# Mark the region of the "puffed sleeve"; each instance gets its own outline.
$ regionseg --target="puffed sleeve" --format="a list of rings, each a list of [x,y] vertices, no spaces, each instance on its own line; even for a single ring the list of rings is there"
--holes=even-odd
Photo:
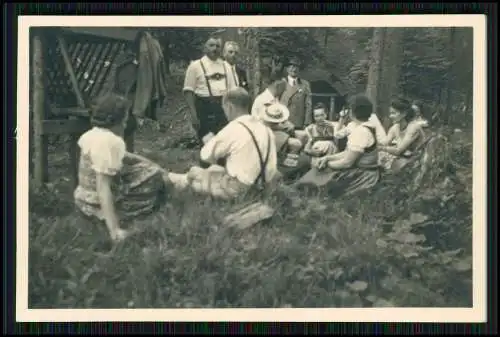
[[[357,152],[363,152],[368,147],[375,141],[370,131],[365,127],[359,126],[354,128],[351,133],[348,137],[347,145],[347,149]]]
[[[198,62],[195,61],[190,63],[186,70],[183,88],[183,91],[194,91],[197,85],[197,68]]]
[[[102,137],[99,142],[95,141],[89,151],[91,161],[93,170],[98,173],[114,176],[121,170],[126,152],[126,146],[124,141],[119,137],[110,134]]]

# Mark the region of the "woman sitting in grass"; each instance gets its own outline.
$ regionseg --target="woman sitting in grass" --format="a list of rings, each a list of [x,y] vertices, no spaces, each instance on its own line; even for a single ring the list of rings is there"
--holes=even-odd
[[[127,120],[130,103],[125,97],[112,93],[107,93],[98,99],[92,114],[91,123],[93,127],[81,136],[78,142],[81,152],[79,167],[79,184],[74,193],[74,197],[77,208],[85,215],[106,222],[112,241],[120,241],[126,238],[132,231],[122,228],[122,221],[152,212],[161,202],[165,186],[166,172],[156,164],[143,157],[127,152],[123,136],[124,130]]]
[[[424,129],[428,124],[427,120],[420,114],[421,109],[416,105],[412,106],[406,99],[398,98],[391,103],[389,116],[393,124],[387,134],[387,139],[383,142],[379,143],[380,157],[380,162],[384,169],[396,172],[406,165],[408,161],[424,144],[427,138]]]
[[[308,136],[308,140],[304,148],[304,152],[309,156],[313,157],[311,161],[313,165],[317,162],[318,158],[327,155],[334,154],[337,150],[336,138],[334,136],[337,123],[327,120],[327,111],[326,106],[322,103],[318,103],[313,110],[314,123],[307,126],[305,130]]]
[[[349,134],[345,151],[338,153],[321,157],[313,168],[297,182],[297,186],[305,186],[326,187],[329,192],[333,192],[336,195],[346,195],[364,189],[371,188],[379,181],[380,173],[378,165],[378,155],[376,131],[376,126],[369,120],[373,110],[373,106],[370,100],[364,95],[355,95],[351,101],[351,122],[349,128]]]

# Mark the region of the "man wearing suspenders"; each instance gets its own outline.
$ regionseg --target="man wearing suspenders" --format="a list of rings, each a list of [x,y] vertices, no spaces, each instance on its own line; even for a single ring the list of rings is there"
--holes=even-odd
[[[186,70],[183,92],[191,113],[192,123],[194,128],[197,132],[198,138],[202,141],[204,137],[211,133],[215,134],[223,128],[228,122],[226,117],[222,108],[222,96],[229,90],[237,86],[230,70],[220,56],[221,52],[221,40],[213,37],[208,39],[205,45],[205,55],[201,58],[191,63]]]

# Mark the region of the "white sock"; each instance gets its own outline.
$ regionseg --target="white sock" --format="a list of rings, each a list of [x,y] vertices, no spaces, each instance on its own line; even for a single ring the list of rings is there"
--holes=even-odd
[[[184,189],[188,186],[189,182],[186,174],[168,173],[168,177],[171,182],[176,189]]]

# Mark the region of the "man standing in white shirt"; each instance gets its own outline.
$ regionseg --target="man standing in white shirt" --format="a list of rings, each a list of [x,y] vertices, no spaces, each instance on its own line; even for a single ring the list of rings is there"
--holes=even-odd
[[[259,120],[247,113],[251,102],[249,94],[242,88],[236,88],[231,90],[224,96],[223,103],[224,112],[230,122],[219,133],[207,140],[200,153],[201,160],[210,164],[209,168],[194,167],[185,175],[169,173],[169,178],[176,188],[181,189],[188,186],[198,193],[210,195],[217,198],[230,199],[238,196],[253,187],[259,186],[263,187],[272,182],[278,176],[276,147],[273,132]],[[225,162],[224,166],[218,165],[222,158]]]
[[[197,133],[200,140],[209,133],[216,133],[222,129],[228,122],[226,117],[222,108],[222,96],[229,90],[237,86],[229,68],[224,60],[220,57],[221,51],[221,39],[211,37],[205,44],[205,54],[202,58],[191,63],[186,70],[183,92],[191,114],[193,126]]]

